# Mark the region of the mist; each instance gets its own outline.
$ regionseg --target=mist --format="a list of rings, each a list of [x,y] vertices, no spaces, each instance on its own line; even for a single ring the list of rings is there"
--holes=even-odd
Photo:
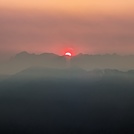
[[[5,134],[78,134],[133,134],[134,130],[133,126],[134,122],[134,24],[133,7],[134,3],[133,0],[93,0],[76,0],[72,1],[66,0],[44,0],[46,1],[38,0],[1,0],[0,9],[0,133]]]
[[[134,99],[134,84],[133,86],[134,78],[134,71],[129,71],[125,73],[117,70],[102,70],[90,71],[90,72],[80,69],[72,68],[74,69],[61,69],[39,68],[36,67],[28,69],[4,79],[0,83],[0,104],[1,110],[0,119],[1,117],[0,123],[2,132],[7,133],[30,133],[34,134],[41,133],[57,133],[61,134],[74,133],[80,134],[85,133],[85,134],[94,133],[94,134],[103,133],[115,134],[122,133],[132,133],[133,131],[134,109],[133,105]]]

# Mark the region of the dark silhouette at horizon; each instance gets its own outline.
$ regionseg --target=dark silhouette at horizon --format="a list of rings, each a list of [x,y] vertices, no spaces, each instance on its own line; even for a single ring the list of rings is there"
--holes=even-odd
[[[67,66],[66,56],[61,56],[51,53],[44,53],[39,55],[22,52],[13,57],[6,63],[0,66],[0,105],[1,109],[0,118],[0,128],[3,133],[30,134],[36,134],[40,133],[51,134],[96,134],[100,133],[105,134],[117,134],[121,133],[132,134],[134,131],[133,127],[134,119],[134,77],[133,56],[105,55],[94,55],[80,54],[75,56],[69,57],[70,66]]]

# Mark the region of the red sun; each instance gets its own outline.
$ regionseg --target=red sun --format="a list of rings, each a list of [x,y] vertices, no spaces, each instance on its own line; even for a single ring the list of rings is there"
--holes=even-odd
[[[67,57],[71,57],[74,56],[74,50],[72,48],[68,48],[64,50],[63,55]]]
[[[73,55],[69,52],[67,52],[66,51],[65,56],[67,56],[71,57]]]

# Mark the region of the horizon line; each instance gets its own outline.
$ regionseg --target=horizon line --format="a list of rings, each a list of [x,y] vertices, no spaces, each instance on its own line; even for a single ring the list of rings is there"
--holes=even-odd
[[[113,53],[115,52],[111,53],[93,53],[95,54],[88,53],[84,53],[80,52],[80,53],[75,54],[71,57],[74,57],[80,55],[85,55],[94,56],[98,55],[99,56],[110,55],[113,56],[111,55],[124,56],[134,56],[134,54],[123,54]],[[32,55],[36,55],[39,56],[37,55],[48,54],[53,54],[59,56],[66,56],[63,54],[59,54],[52,52],[43,52],[39,53],[33,52],[24,51],[20,51],[20,52],[14,54],[14,56],[18,55],[22,53],[25,53],[30,55],[34,54]]]

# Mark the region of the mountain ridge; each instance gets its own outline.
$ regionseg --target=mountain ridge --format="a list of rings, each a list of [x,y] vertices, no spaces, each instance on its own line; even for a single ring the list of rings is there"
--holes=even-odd
[[[14,74],[23,70],[30,67],[37,66],[41,67],[45,67],[52,68],[50,67],[58,68],[63,69],[61,68],[66,68],[67,63],[66,58],[63,54],[62,56],[56,54],[50,53],[35,54],[33,53],[31,54],[25,51],[17,54],[4,64],[0,64],[0,75],[1,73],[8,74]],[[79,54],[71,57],[70,62],[71,67],[75,67],[80,68],[87,70],[102,69],[102,70],[105,69],[109,68],[110,69],[115,69],[123,71],[132,70],[134,69],[134,55],[122,56],[115,54],[96,55],[83,54]]]
[[[90,71],[79,68],[66,68],[62,69],[56,68],[31,67],[29,68],[28,68],[15,74],[9,76],[2,80],[14,81],[15,82],[20,81],[24,81],[43,80],[54,80],[54,81],[59,79],[60,80],[73,80],[77,81],[77,80],[82,82],[85,81],[89,81],[89,82],[102,80],[113,79],[113,80],[115,79],[128,80],[132,81],[134,78],[134,70],[130,70],[125,72],[124,71],[120,71],[115,69],[106,69],[102,70],[98,69]]]

